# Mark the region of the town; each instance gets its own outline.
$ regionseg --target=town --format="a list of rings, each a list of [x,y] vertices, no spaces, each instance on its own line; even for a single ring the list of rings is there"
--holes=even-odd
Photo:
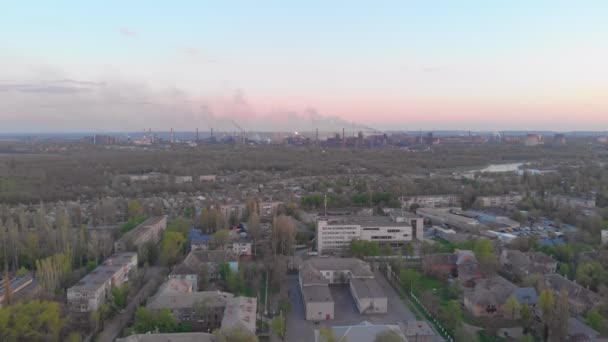
[[[524,340],[593,341],[608,337],[608,191],[606,187],[608,150],[579,137],[565,145],[460,144],[434,145],[427,152],[411,154],[397,149],[304,146],[204,145],[158,152],[109,149],[86,142],[65,142],[65,151],[2,154],[0,225],[2,281],[0,292],[0,340],[160,342],[165,341],[519,341]],[[40,183],[42,178],[61,189]]]

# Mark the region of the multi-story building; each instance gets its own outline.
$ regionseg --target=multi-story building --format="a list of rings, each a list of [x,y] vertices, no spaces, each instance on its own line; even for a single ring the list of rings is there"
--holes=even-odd
[[[523,196],[519,194],[503,194],[505,195],[484,196],[480,196],[476,198],[476,202],[482,207],[502,207],[513,206],[523,200]]]
[[[320,217],[317,223],[317,250],[319,254],[326,253],[339,253],[349,248],[351,241],[355,240],[376,241],[382,244],[387,244],[393,247],[397,247],[401,246],[405,243],[415,239],[421,241],[423,240],[423,221],[420,217],[402,212],[401,216],[397,215],[387,216],[344,216]]]
[[[445,207],[460,206],[460,196],[455,194],[444,194],[442,195],[433,195],[411,196],[406,196],[400,197],[400,200],[402,207],[407,209],[415,204],[421,207]]]
[[[141,252],[141,250],[147,242],[158,243],[162,236],[162,232],[167,228],[167,220],[166,216],[161,216],[159,217],[151,217],[121,237],[114,245],[115,252],[136,251]]]
[[[596,207],[596,200],[593,198],[589,199],[585,198],[573,197],[561,195],[553,195],[549,196],[547,200],[551,203],[557,206],[568,206],[578,208],[592,209]]]
[[[128,281],[129,273],[137,268],[137,254],[131,252],[113,254],[101,265],[96,268],[84,277],[75,285],[67,290],[67,301],[69,310],[73,313],[81,313],[95,311],[107,300],[113,287],[122,285],[124,282]]]

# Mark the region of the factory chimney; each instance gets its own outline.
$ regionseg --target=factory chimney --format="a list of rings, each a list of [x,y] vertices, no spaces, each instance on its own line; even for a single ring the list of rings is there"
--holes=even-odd
[[[196,140],[198,143],[199,139],[199,130],[200,129],[196,128]]]
[[[342,148],[345,148],[346,144],[345,135],[345,128],[343,128],[342,137]]]
[[[174,143],[174,137],[173,128],[171,128],[170,131],[170,142],[173,143]]]

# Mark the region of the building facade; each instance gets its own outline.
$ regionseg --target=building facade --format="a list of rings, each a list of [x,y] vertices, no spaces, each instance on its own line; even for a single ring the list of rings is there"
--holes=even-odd
[[[422,218],[410,215],[409,217],[395,216],[391,217],[381,216],[355,216],[333,217],[321,217],[317,223],[317,250],[319,254],[328,253],[342,253],[350,247],[350,243],[354,240],[375,241],[382,244],[387,244],[393,247],[397,247],[401,246],[405,243],[415,240],[423,241],[423,222]]]
[[[160,216],[158,217],[153,217],[149,218],[139,225],[121,237],[114,245],[115,252],[137,251],[141,253],[141,250],[147,242],[151,242],[155,244],[159,242],[162,236],[162,232],[167,228],[167,216]]]

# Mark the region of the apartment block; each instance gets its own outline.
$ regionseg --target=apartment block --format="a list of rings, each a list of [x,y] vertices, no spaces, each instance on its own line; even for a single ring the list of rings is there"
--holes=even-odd
[[[112,254],[106,261],[84,277],[75,285],[67,290],[67,301],[69,310],[74,313],[80,313],[96,311],[103,303],[104,304],[110,295],[112,288],[121,285],[128,280],[129,273],[137,268],[137,254],[133,252]]]
[[[160,216],[158,217],[152,217],[146,220],[136,227],[122,236],[119,240],[115,242],[114,247],[115,252],[137,251],[140,252],[142,247],[148,242],[157,243],[159,242],[162,236],[162,232],[167,228],[167,216]]]
[[[406,196],[400,197],[400,201],[403,208],[409,208],[415,204],[421,207],[445,207],[460,206],[460,196],[455,194],[444,194],[442,195],[433,195],[411,196]]]

